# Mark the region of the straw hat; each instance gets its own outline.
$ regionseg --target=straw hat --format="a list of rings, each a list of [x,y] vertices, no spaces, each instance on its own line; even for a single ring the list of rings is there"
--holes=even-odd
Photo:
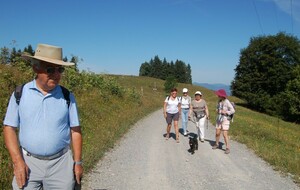
[[[53,46],[45,44],[38,44],[36,49],[35,52],[34,56],[32,56],[28,54],[23,54],[22,56],[23,58],[32,60],[33,59],[39,60],[54,64],[59,65],[67,66],[71,66],[75,64],[71,62],[66,62],[62,60],[63,55],[62,53],[62,49],[61,47]]]

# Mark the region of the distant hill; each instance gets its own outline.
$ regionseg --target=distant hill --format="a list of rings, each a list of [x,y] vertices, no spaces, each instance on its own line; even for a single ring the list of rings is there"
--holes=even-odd
[[[224,89],[226,91],[227,95],[231,95],[230,86],[231,85],[220,84],[216,84],[202,83],[194,82],[193,85],[201,86],[206,88],[212,90]]]

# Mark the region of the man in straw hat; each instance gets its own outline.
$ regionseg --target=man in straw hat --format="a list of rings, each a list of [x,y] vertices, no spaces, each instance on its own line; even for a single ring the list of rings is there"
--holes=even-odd
[[[28,55],[23,55],[24,58],[31,60],[33,71],[37,74],[34,80],[25,84],[22,91],[19,103],[15,95],[16,91],[11,96],[4,121],[4,129],[3,129],[6,146],[10,154],[13,163],[14,169],[13,189],[66,189],[71,190],[74,186],[75,180],[79,183],[83,172],[82,161],[82,137],[77,110],[76,102],[73,94],[69,93],[69,100],[66,100],[63,88],[59,84],[65,66],[72,66],[74,63],[62,61],[62,48],[39,43],[34,56]],[[19,128],[19,138],[17,137],[16,128]],[[73,154],[70,148],[70,144],[72,144]]]

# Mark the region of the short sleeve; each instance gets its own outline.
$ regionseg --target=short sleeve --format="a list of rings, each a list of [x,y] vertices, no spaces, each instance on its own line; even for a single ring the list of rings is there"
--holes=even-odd
[[[17,103],[16,104],[16,99],[13,92],[10,98],[7,109],[3,124],[5,126],[18,127],[19,125],[19,107]]]
[[[164,102],[167,103],[168,101],[169,96],[167,97],[166,98]]]
[[[73,93],[70,93],[70,104],[69,113],[70,127],[75,127],[80,126],[78,111],[77,104],[74,96]]]

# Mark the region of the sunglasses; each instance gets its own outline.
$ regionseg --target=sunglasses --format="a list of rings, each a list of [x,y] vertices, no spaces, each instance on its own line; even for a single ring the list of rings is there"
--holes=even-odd
[[[48,74],[54,74],[57,70],[57,72],[62,73],[65,71],[65,68],[61,66],[59,67],[48,67],[45,69]]]

